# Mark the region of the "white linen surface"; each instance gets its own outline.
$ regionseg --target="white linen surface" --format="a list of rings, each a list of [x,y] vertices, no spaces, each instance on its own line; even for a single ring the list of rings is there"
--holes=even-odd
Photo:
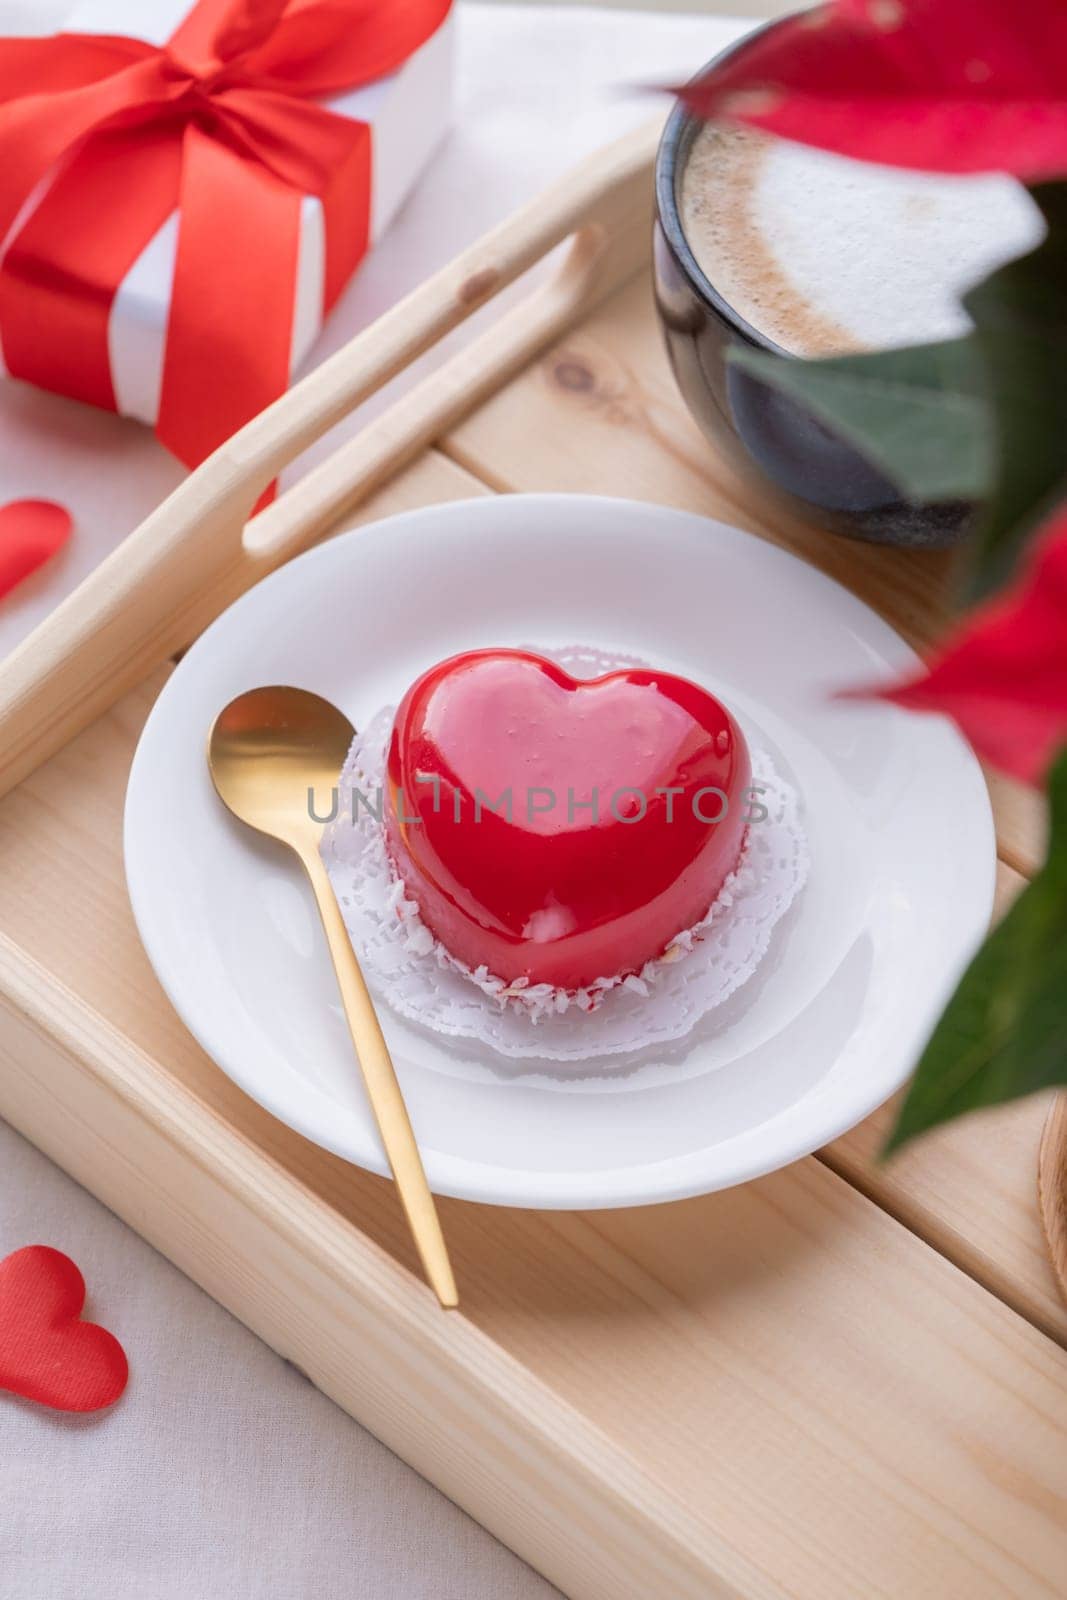
[[[553,1591],[13,1132],[0,1124],[0,1256],[29,1243],[48,1243],[73,1255],[90,1283],[89,1311],[121,1337],[131,1358],[131,1388],[111,1414],[68,1419],[0,1394],[0,1598],[7,1600],[537,1600]],[[327,355],[490,225],[586,153],[653,113],[656,103],[626,90],[629,84],[683,78],[744,28],[740,23],[704,17],[468,4],[461,7],[456,128],[405,210],[340,304],[315,356]],[[67,501],[77,518],[76,538],[55,569],[41,574],[0,607],[0,659],[178,482],[181,472],[141,426],[5,381],[0,383],[0,500],[40,494]],[[61,0],[0,0],[0,32],[46,32],[65,8]]]

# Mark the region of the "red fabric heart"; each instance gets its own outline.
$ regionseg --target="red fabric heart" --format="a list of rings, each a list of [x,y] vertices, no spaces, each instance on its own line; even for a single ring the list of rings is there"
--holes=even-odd
[[[87,1413],[113,1404],[124,1391],[128,1377],[128,1364],[123,1348],[109,1331],[80,1319],[85,1299],[85,1284],[77,1265],[61,1252],[46,1246],[28,1246],[0,1261],[0,1388],[58,1410]]]
[[[10,502],[0,507],[0,599],[55,555],[69,538],[73,527],[72,515],[62,506],[51,501],[27,499]]]
[[[483,965],[500,978],[579,989],[600,978],[638,970],[705,914],[738,860],[746,824],[746,793],[752,773],[743,734],[725,708],[706,691],[680,678],[646,669],[617,672],[592,681],[576,681],[558,666],[525,652],[486,650],[454,657],[430,670],[409,691],[397,712],[389,755],[386,830],[392,857],[427,925],[453,955],[473,969]]]

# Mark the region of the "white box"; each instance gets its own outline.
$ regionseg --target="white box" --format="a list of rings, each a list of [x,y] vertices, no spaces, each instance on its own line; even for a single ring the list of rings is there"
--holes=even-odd
[[[367,123],[372,129],[371,246],[384,233],[449,125],[452,103],[455,19],[451,13],[445,23],[395,74],[322,102],[331,110]],[[110,312],[109,355],[117,411],[154,425],[158,417],[167,322],[176,257],[178,216],[176,212],[148,243],[120,285]],[[48,26],[76,33],[122,34],[163,45],[191,8],[191,0],[81,0],[62,9],[52,1],[48,8]],[[295,374],[321,330],[323,321],[324,221],[322,202],[310,195],[304,200],[289,374]],[[11,20],[20,32],[32,32],[36,0],[28,0]]]

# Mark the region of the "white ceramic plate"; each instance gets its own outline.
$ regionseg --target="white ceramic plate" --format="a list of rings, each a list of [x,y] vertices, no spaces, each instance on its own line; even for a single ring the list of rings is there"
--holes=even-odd
[[[152,964],[176,1009],[207,1052],[253,1098],[301,1134],[370,1170],[385,1170],[309,894],[294,860],[231,819],[213,794],[205,763],[205,738],[216,713],[234,695],[257,684],[290,683],[327,695],[360,726],[434,661],[472,646],[587,643],[627,651],[697,680],[722,696],[798,786],[805,800],[813,861],[810,879],[754,978],[678,1047],[593,1074],[499,1061],[427,1036],[383,1010],[383,1020],[434,1190],[478,1201],[532,1207],[620,1206],[673,1199],[747,1180],[811,1152],[855,1124],[900,1086],[990,917],[996,853],[987,790],[972,752],[946,722],[869,704],[833,702],[835,688],[887,678],[915,665],[914,653],[876,615],[844,589],[768,542],[693,515],[637,503],[573,496],[495,496],[414,511],[330,541],[269,577],[227,610],[179,664],[148,720],[131,774],[126,813],[126,866],[135,915]]]

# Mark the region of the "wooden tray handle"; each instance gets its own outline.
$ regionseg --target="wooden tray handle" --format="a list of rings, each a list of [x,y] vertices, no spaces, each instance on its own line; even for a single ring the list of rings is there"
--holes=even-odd
[[[594,156],[457,258],[241,430],[185,481],[0,667],[0,794],[5,793],[168,658],[185,647],[235,598],[268,572],[321,537],[337,519],[491,394],[596,301],[637,271],[647,256],[653,204],[651,173],[658,128],[642,128]],[[252,509],[277,474],[340,420],[569,237],[572,241],[561,267],[476,339],[249,522]]]

